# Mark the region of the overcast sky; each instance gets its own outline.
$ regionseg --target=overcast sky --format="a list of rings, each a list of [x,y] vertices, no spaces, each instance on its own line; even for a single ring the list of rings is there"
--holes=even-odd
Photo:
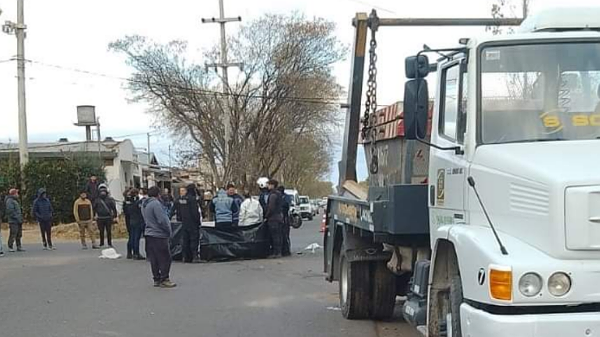
[[[27,25],[26,58],[35,62],[27,64],[27,110],[30,141],[55,141],[62,136],[76,141],[84,138],[84,130],[74,126],[77,105],[95,105],[102,124],[103,137],[142,134],[130,137],[139,148],[146,148],[146,132],[152,131],[153,121],[144,111],[144,105],[128,103],[123,81],[116,79],[128,76],[129,72],[122,57],[106,51],[108,43],[127,34],[140,34],[162,42],[178,39],[189,41],[191,49],[200,61],[202,52],[218,41],[218,24],[201,24],[200,18],[218,16],[218,0],[108,0],[98,1],[66,0],[25,0],[25,20]],[[255,19],[266,13],[287,13],[298,10],[309,16],[319,16],[335,22],[340,40],[351,46],[353,35],[351,20],[355,13],[377,7],[381,17],[488,17],[493,0],[422,0],[414,2],[390,0],[225,0],[226,16],[241,16],[244,22]],[[385,28],[378,34],[379,46],[378,104],[389,104],[401,99],[404,80],[403,68],[404,57],[419,51],[424,42],[433,48],[454,46],[460,37],[484,34],[484,28]],[[17,141],[17,86],[15,62],[1,62],[16,55],[16,37],[0,33],[0,142]],[[588,6],[597,4],[599,0],[532,0],[532,11],[554,6]],[[158,133],[152,137],[151,147],[167,165],[167,147],[171,141],[167,135]],[[3,11],[0,21],[16,20],[16,0],[0,0],[0,7]],[[348,60],[335,67],[339,82],[344,86],[348,85],[350,64]],[[239,24],[233,23],[227,25],[228,33],[234,33]],[[99,76],[69,70],[76,69],[107,75]],[[332,165],[332,181],[336,179],[337,169]]]

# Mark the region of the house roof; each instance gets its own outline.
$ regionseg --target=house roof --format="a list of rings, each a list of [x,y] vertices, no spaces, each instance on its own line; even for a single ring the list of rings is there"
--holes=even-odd
[[[64,142],[42,143],[29,143],[28,148],[30,155],[37,157],[62,157],[67,154],[84,153],[96,153],[100,152],[103,158],[113,158],[117,156],[117,152],[116,148],[123,142],[102,142],[100,143],[91,141],[82,141],[80,142]],[[17,143],[0,143],[0,156],[5,157],[12,153],[16,153],[19,149]]]

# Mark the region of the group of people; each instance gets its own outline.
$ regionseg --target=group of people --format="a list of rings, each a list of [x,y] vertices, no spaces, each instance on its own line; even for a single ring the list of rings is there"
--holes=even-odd
[[[171,263],[169,240],[172,236],[171,219],[174,217],[182,223],[182,241],[183,263],[200,263],[198,251],[201,225],[203,220],[204,198],[193,183],[180,189],[178,198],[174,199],[167,191],[162,196],[158,187],[143,189],[130,188],[125,192],[122,207],[129,238],[127,244],[127,259],[142,260],[149,260],[151,267],[155,287],[171,288],[176,286],[169,278]],[[245,192],[243,197],[238,194],[233,184],[228,184],[225,189],[219,190],[216,197],[212,199],[207,207],[215,221],[215,228],[256,225],[264,222],[268,225],[271,241],[271,257],[275,258],[290,255],[289,221],[288,217],[290,202],[283,189],[275,179],[260,178],[258,182],[261,193],[258,199],[253,199],[249,192]],[[112,227],[117,221],[118,214],[115,199],[111,196],[107,185],[98,181],[97,176],[91,176],[85,187],[73,204],[73,215],[78,225],[82,249],[88,249],[85,236],[89,237],[92,249],[102,249],[105,243],[112,248]],[[8,242],[9,252],[24,251],[21,241],[22,236],[23,216],[17,189],[11,189],[5,201],[5,208],[10,230]],[[52,240],[53,207],[45,189],[40,188],[32,208],[33,215],[39,224],[44,250],[55,250]],[[145,250],[147,258],[140,252],[140,239],[145,237]],[[97,244],[95,236],[96,225],[99,233],[99,244]],[[0,233],[0,256],[4,255]]]
[[[239,195],[234,184],[228,184],[225,188],[218,191],[216,196],[209,202],[208,209],[213,216],[216,229],[224,229],[232,227],[256,225],[264,222],[268,225],[271,242],[271,258],[277,258],[291,255],[290,225],[289,212],[291,205],[290,197],[284,194],[284,186],[280,186],[275,179],[260,178],[258,182],[261,193],[258,199],[254,199],[248,191],[244,192],[244,196]],[[203,217],[203,199],[193,183],[179,189],[179,197],[173,201],[173,206],[167,216],[176,218],[182,224],[182,254],[184,263],[200,263],[198,252],[200,233]]]

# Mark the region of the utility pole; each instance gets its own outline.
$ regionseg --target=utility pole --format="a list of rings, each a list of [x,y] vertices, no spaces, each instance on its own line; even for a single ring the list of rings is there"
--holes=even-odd
[[[147,152],[148,160],[148,165],[150,168],[151,163],[151,159],[150,146],[150,133],[147,133],[147,148],[148,154]]]
[[[27,164],[29,159],[28,150],[27,122],[26,113],[25,77],[25,49],[24,42],[26,35],[25,31],[27,27],[24,22],[24,0],[17,0],[17,23],[6,21],[2,28],[4,33],[16,35],[17,41],[17,60],[18,82],[18,99],[19,143],[19,155],[21,170]]]
[[[97,128],[97,137],[98,153],[99,159],[102,163],[101,148],[101,131],[100,127],[99,116],[96,120]]]
[[[206,65],[207,67],[222,68],[222,90],[224,95],[227,96],[229,92],[228,73],[228,67],[236,67],[243,68],[243,63],[229,63],[227,55],[227,51],[226,30],[225,25],[229,22],[238,22],[242,20],[240,16],[233,18],[226,18],[224,11],[224,0],[219,0],[219,10],[220,14],[219,18],[201,19],[202,23],[220,23],[220,34],[221,42],[220,63]],[[228,149],[231,138],[231,128],[230,115],[228,111],[226,111],[223,116],[225,143],[225,153],[228,154]]]

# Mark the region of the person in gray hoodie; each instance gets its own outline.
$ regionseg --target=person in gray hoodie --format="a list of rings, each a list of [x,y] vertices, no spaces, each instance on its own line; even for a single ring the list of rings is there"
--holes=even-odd
[[[6,214],[10,229],[9,234],[8,244],[10,252],[14,252],[14,244],[16,241],[17,251],[24,251],[21,244],[22,232],[23,219],[22,210],[20,204],[18,200],[18,189],[11,189],[7,197],[5,202]]]
[[[143,201],[142,212],[145,224],[145,232],[144,230],[146,254],[150,263],[155,287],[168,288],[172,288],[177,285],[170,281],[170,277],[171,257],[170,253],[169,240],[172,234],[172,230],[169,218],[164,211],[162,202],[160,200],[160,189],[157,187],[151,187],[148,191],[148,198]]]

